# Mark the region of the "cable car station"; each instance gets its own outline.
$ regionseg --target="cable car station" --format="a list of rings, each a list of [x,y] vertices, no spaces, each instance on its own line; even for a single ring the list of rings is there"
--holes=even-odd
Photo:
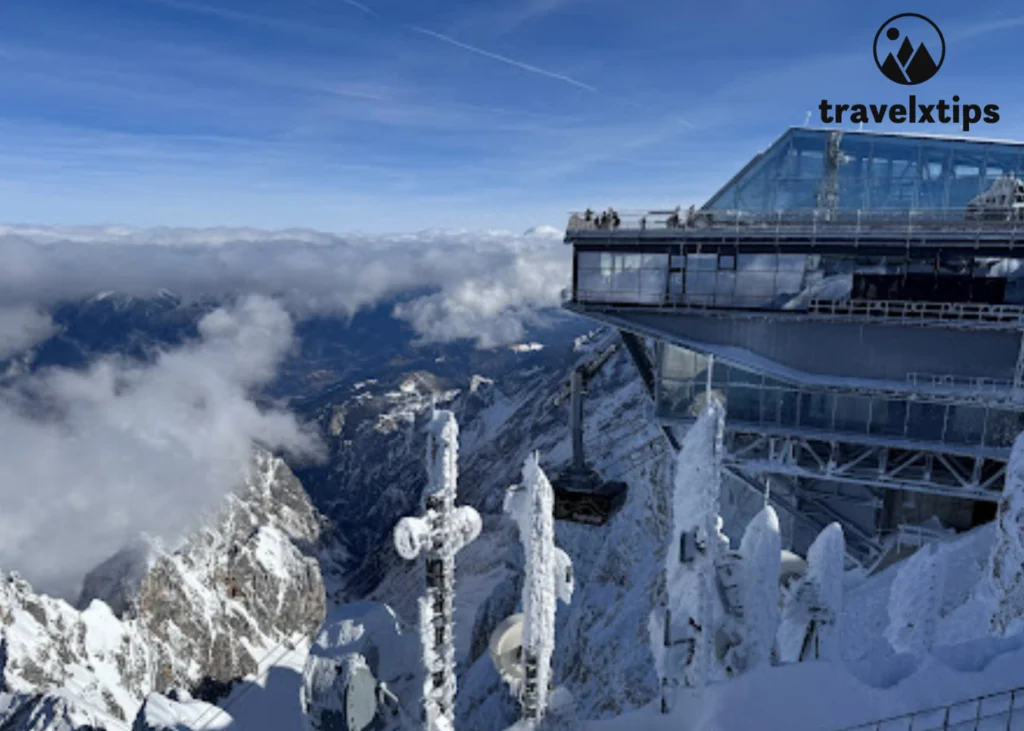
[[[572,289],[565,293],[565,308],[619,329],[656,403],[655,413],[668,434],[694,420],[710,392],[726,405],[726,464],[730,477],[767,494],[792,520],[793,549],[801,552],[823,526],[837,519],[844,525],[851,559],[868,567],[936,531],[964,530],[994,517],[1012,442],[1024,423],[1024,144],[793,127],[749,163],[700,209],[572,214],[564,239],[574,250]]]

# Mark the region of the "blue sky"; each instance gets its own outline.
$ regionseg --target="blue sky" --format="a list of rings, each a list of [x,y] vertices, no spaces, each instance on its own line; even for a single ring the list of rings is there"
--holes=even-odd
[[[567,0],[5,0],[0,6],[0,221],[73,224],[305,226],[333,231],[399,231],[435,227],[523,229],[541,223],[563,226],[566,211],[584,206],[629,208],[700,203],[755,153],[826,98],[835,103],[898,103],[912,90],[892,84],[874,66],[870,49],[877,27],[895,12],[924,11],[947,35],[947,62],[937,77],[912,91],[933,101],[959,94],[963,103],[1000,104],[1002,121],[975,128],[979,136],[1024,139],[1024,102],[1018,68],[1024,9],[1017,0],[937,1],[902,8],[879,0],[857,2],[722,0],[718,2]]]

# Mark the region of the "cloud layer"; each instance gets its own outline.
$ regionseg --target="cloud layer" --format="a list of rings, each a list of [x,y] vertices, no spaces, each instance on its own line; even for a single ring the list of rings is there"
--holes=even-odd
[[[10,307],[0,307],[0,360],[7,358],[16,353],[25,349],[46,338],[54,332],[54,327],[51,319],[48,314],[41,312],[33,306],[23,304]]]
[[[41,307],[63,299],[86,297],[105,290],[143,296],[164,288],[184,296],[256,293],[281,299],[290,313],[300,318],[310,314],[352,314],[363,307],[415,292],[416,298],[397,309],[395,315],[410,322],[425,342],[472,338],[484,347],[516,340],[541,309],[558,306],[560,290],[569,283],[570,251],[544,227],[532,235],[518,236],[505,232],[430,231],[404,235],[339,237],[306,230],[269,232],[247,229],[167,229],[0,227],[0,307]]]
[[[73,596],[84,573],[143,531],[172,541],[198,516],[214,508],[239,481],[248,465],[253,441],[303,458],[318,455],[318,441],[285,412],[259,409],[250,397],[251,390],[268,381],[292,344],[292,323],[288,314],[272,300],[257,296],[242,299],[236,306],[211,312],[199,323],[200,340],[163,353],[149,366],[107,357],[85,371],[53,370],[0,390],[0,443],[3,451],[0,496],[0,568],[19,570],[42,590]]]
[[[527,235],[436,231],[405,235],[339,237],[306,230],[270,232],[248,229],[132,229],[120,227],[0,227],[0,358],[8,357],[53,333],[54,326],[46,312],[53,304],[109,292],[150,297],[164,288],[184,297],[215,297],[239,303],[210,313],[199,324],[200,340],[162,353],[149,365],[108,357],[82,371],[56,370],[18,378],[0,390],[0,569],[20,571],[42,590],[72,596],[83,574],[143,531],[172,541],[198,516],[213,509],[244,474],[253,441],[300,456],[316,455],[317,441],[288,413],[258,408],[251,395],[271,378],[293,342],[292,320],[316,314],[352,315],[361,308],[399,299],[393,315],[410,323],[423,343],[468,338],[484,348],[518,341],[544,309],[556,306],[569,277],[569,253],[556,231],[541,228]]]

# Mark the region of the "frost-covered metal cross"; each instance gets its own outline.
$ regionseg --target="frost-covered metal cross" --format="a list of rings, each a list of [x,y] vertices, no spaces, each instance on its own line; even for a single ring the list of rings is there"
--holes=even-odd
[[[427,676],[424,683],[424,723],[427,731],[452,731],[454,727],[454,703],[456,688],[453,608],[454,604],[454,561],[456,553],[479,536],[481,529],[481,518],[473,507],[455,505],[457,488],[458,424],[450,411],[434,411],[429,425],[427,457],[428,484],[423,496],[423,516],[401,518],[394,531],[394,542],[399,555],[406,560],[414,560],[423,552],[426,562],[426,594],[419,600],[421,641]]]

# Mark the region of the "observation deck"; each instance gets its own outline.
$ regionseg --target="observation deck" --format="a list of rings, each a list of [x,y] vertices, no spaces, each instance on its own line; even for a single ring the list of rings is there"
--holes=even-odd
[[[842,519],[849,528],[858,524],[861,555],[867,558],[880,550],[871,530],[851,515],[879,502],[877,491],[925,495],[933,500],[930,510],[962,528],[978,519],[970,503],[993,503],[999,496],[1012,442],[1024,426],[1024,222],[1016,220],[966,220],[963,211],[784,211],[769,214],[739,211],[652,211],[610,215],[602,225],[585,214],[572,214],[564,240],[574,248],[573,287],[562,294],[565,308],[656,341],[656,416],[664,425],[691,423],[710,393],[726,403],[726,465],[751,485],[766,476],[792,480],[788,506],[824,521]],[[892,532],[898,525],[875,526]]]
[[[710,396],[726,404],[725,469],[742,484],[763,492],[770,481],[772,501],[794,519],[793,547],[801,551],[825,523],[841,520],[854,558],[868,562],[882,551],[883,538],[938,518],[946,528],[964,529],[993,518],[1011,445],[1024,426],[1024,144],[1008,141],[795,127],[785,131],[733,175],[700,208],[571,214],[564,240],[573,247],[572,285],[563,295],[565,308],[629,333],[630,351],[656,404],[656,417],[667,430],[692,421]],[[638,336],[652,339],[651,351]]]
[[[967,253],[982,256],[1013,257],[1024,251],[1024,220],[966,220],[962,209],[946,210],[841,210],[826,212],[818,209],[764,212],[733,210],[697,211],[688,216],[680,211],[638,211],[618,213],[620,223],[616,226],[598,224],[579,211],[570,215],[565,241],[578,246],[602,245],[624,251],[646,252],[648,244],[670,244],[683,253],[694,251],[720,252],[735,249],[748,253],[891,253],[919,249],[930,252]]]
[[[929,391],[933,385],[946,394],[972,394],[984,383],[981,398],[1012,400],[1007,390],[992,385],[1019,383],[1018,365],[1024,318],[1024,227],[1017,221],[972,221],[956,220],[952,212],[834,212],[826,218],[818,211],[781,212],[768,216],[735,211],[691,213],[687,221],[675,222],[676,213],[660,211],[622,216],[619,227],[600,227],[574,213],[565,239],[574,247],[573,287],[563,295],[565,307],[623,328],[731,360],[782,379],[826,387],[848,385],[885,391]],[[936,374],[927,383],[914,374]]]

